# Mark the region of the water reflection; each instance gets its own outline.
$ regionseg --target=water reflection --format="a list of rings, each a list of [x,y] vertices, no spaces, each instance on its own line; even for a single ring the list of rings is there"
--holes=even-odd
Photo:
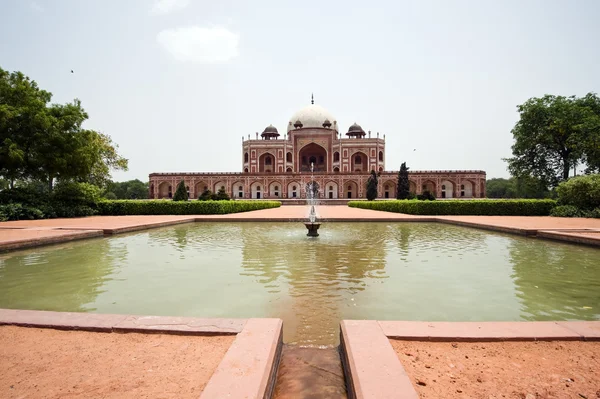
[[[310,345],[326,345],[337,340],[339,321],[346,312],[346,308],[356,306],[354,294],[365,289],[371,279],[382,279],[387,277],[385,272],[386,256],[385,235],[381,233],[382,225],[360,225],[354,226],[330,224],[321,227],[319,239],[307,238],[299,223],[297,231],[289,228],[295,225],[271,225],[267,235],[263,226],[249,226],[242,231],[242,275],[251,277],[264,286],[268,294],[276,296],[271,303],[270,315],[283,318],[285,327],[284,338],[286,342]]]
[[[600,319],[600,250],[434,223],[329,223],[322,225],[318,239],[308,238],[302,223],[197,223],[157,229],[106,238],[76,242],[0,255],[0,307],[11,308],[203,317],[279,317],[284,319],[284,341],[308,345],[335,345],[338,341],[338,327],[340,319],[484,321],[491,320],[529,320]]]
[[[33,250],[14,252],[0,255],[0,307],[9,308],[85,312],[98,310],[93,305],[97,296],[104,292],[104,285],[112,279],[111,274],[122,264],[128,253],[127,244],[104,240],[88,240],[90,241],[69,243]]]
[[[597,257],[590,256],[588,248],[552,242],[531,240],[516,240],[511,242],[508,248],[514,272],[512,276],[517,290],[517,295],[522,305],[522,318],[528,320],[595,320],[600,319],[600,263]]]

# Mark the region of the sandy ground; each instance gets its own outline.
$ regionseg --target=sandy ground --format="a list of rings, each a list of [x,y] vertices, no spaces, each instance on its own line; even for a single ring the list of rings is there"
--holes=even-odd
[[[177,398],[198,397],[236,336],[218,336],[212,337],[130,333],[126,334],[88,332],[2,326],[0,330],[0,397],[5,398]]]
[[[424,342],[389,340],[421,398],[517,398],[521,399],[572,398],[600,399],[600,342],[563,341],[559,342],[496,342],[474,343]]]

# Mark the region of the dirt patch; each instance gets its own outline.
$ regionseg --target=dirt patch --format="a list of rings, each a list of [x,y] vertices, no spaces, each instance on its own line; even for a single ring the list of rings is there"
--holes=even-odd
[[[391,343],[421,398],[517,398],[521,399],[556,398],[580,398],[595,399],[600,398],[600,342],[563,341],[559,342],[519,342],[465,343],[402,341],[391,339]]]
[[[88,332],[2,326],[0,330],[0,398],[87,398],[91,397],[114,398],[132,397],[141,398],[177,398],[198,397],[236,336],[217,336],[213,337],[131,333],[125,334]]]

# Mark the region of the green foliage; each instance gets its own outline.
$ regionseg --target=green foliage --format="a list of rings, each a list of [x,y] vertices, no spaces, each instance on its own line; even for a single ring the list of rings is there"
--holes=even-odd
[[[187,201],[188,199],[188,193],[185,184],[186,183],[182,180],[178,185],[176,189],[175,193],[173,196],[173,201]]]
[[[211,190],[206,189],[208,190],[204,190],[199,197],[198,200],[205,201],[209,200],[214,199],[213,197],[217,198],[215,197],[217,196],[212,194]]]
[[[0,192],[0,204],[11,207],[3,210],[10,220],[40,218],[73,217],[89,216],[97,213],[97,204],[101,197],[99,187],[86,183],[62,182],[50,193],[46,187],[33,183]]]
[[[107,193],[105,197],[108,199],[147,199],[149,196],[149,190],[148,183],[136,179],[132,180],[123,182],[109,182],[106,189]],[[108,193],[114,193],[115,198],[109,198]]]
[[[0,205],[0,221],[17,220],[25,220],[40,219],[44,217],[44,215],[42,211],[36,208],[28,206],[24,206],[18,203],[9,203],[11,204]]]
[[[436,199],[434,194],[431,192],[427,190],[425,190],[420,194],[416,195],[416,199],[418,200],[425,201],[432,201]]]
[[[51,93],[39,89],[36,83],[19,72],[9,73],[0,68],[0,177],[9,181],[12,188],[15,181],[32,179],[43,181],[51,191],[55,180],[73,180],[92,183],[103,187],[109,178],[111,169],[127,170],[127,160],[117,154],[116,149],[109,136],[90,130],[82,129],[82,124],[88,117],[79,100],[64,104],[50,104]]]
[[[277,201],[253,201],[249,200],[227,201],[192,201],[180,202],[164,200],[118,200],[114,201],[101,201],[98,205],[100,215],[191,215],[214,214],[225,214],[242,212],[279,207],[281,203]]]
[[[224,187],[221,187],[218,191],[215,197],[215,200],[230,200],[230,198],[226,191],[225,191]]]
[[[399,171],[398,180],[397,193],[396,198],[400,200],[410,199],[411,197],[408,172],[409,168],[406,166],[406,162],[403,162]]]
[[[548,199],[543,200],[455,200],[433,201],[404,200],[382,201],[369,202],[367,201],[351,201],[347,204],[352,207],[392,212],[419,215],[484,215],[529,216],[548,216],[553,207],[556,206],[556,201]]]
[[[579,176],[572,178],[567,181],[561,183],[557,188],[558,200],[561,205],[571,205],[583,210],[591,210],[600,206],[600,174],[594,174],[596,175]]]
[[[537,178],[547,187],[552,187],[569,178],[571,169],[586,163],[588,173],[600,169],[600,99],[596,94],[590,93],[580,99],[575,96],[568,97],[547,95],[541,98],[532,98],[517,107],[520,114],[520,119],[512,130],[515,141],[512,147],[513,157],[508,159],[510,174],[517,177],[530,176]]]
[[[550,214],[550,216],[561,217],[582,217],[583,215],[581,210],[575,206],[571,205],[561,205],[554,208],[553,208]]]
[[[377,196],[378,184],[378,180],[376,172],[373,169],[370,176],[367,181],[366,186],[366,196],[369,201],[373,201]]]
[[[540,179],[532,177],[525,176],[518,178],[511,178],[507,179],[501,178],[495,178],[487,180],[486,185],[487,198],[524,198],[528,199],[539,198],[547,198],[551,197],[552,193],[544,184]]]

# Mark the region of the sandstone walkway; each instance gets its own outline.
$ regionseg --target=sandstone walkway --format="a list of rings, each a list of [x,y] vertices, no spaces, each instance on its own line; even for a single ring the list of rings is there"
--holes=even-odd
[[[0,251],[18,249],[78,239],[96,237],[177,224],[208,221],[220,221],[287,222],[307,220],[308,206],[281,206],[283,207],[227,215],[141,216],[99,216],[82,218],[15,221],[0,223]],[[324,222],[440,222],[526,235],[576,242],[591,245],[600,246],[600,219],[540,217],[472,216],[418,216],[354,208],[343,205],[317,206],[318,217]]]

